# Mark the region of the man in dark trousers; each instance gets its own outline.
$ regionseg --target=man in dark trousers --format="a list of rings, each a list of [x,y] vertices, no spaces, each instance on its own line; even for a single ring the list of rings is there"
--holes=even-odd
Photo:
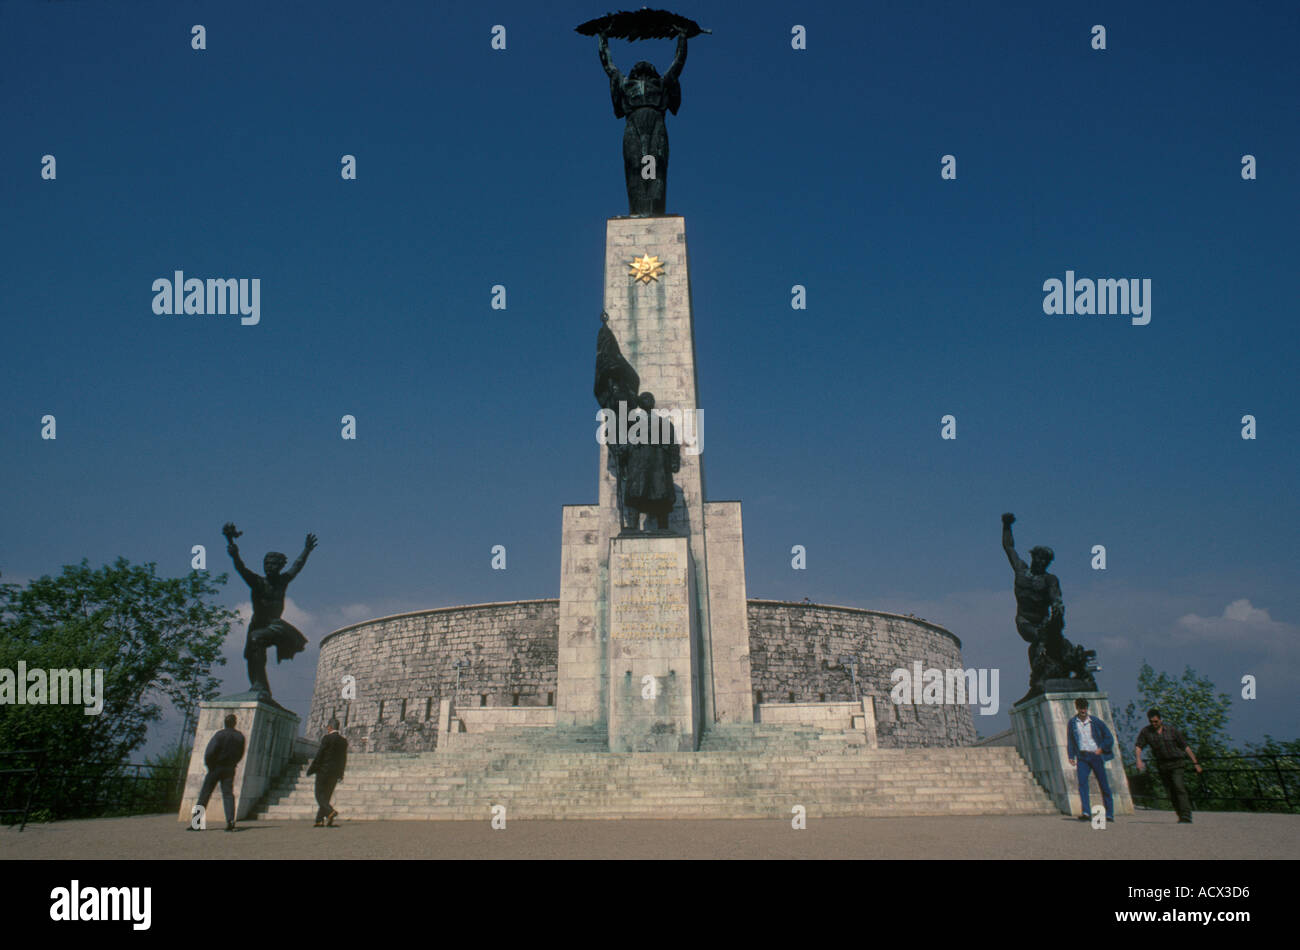
[[[337,784],[342,778],[345,770],[348,742],[338,733],[339,721],[335,718],[330,720],[327,733],[322,739],[318,752],[308,769],[307,775],[315,775],[315,793],[318,806],[314,827],[334,827],[334,820],[338,813],[331,805],[330,800]]]
[[[1067,726],[1067,754],[1071,767],[1077,765],[1077,776],[1082,809],[1079,820],[1090,820],[1090,776],[1095,773],[1102,796],[1107,823],[1114,821],[1113,797],[1105,770],[1105,763],[1113,758],[1114,741],[1111,732],[1099,718],[1089,716],[1089,705],[1086,699],[1079,697],[1074,701],[1078,716],[1071,718]]]
[[[1159,709],[1152,708],[1148,712],[1149,725],[1141,730],[1136,741],[1136,764],[1139,771],[1143,771],[1145,767],[1142,756],[1142,749],[1149,746],[1154,753],[1159,774],[1179,817],[1179,823],[1192,823],[1192,812],[1190,798],[1184,782],[1184,755],[1191,759],[1196,771],[1201,774],[1202,768],[1196,759],[1185,736],[1174,726],[1163,723]]]
[[[227,821],[226,831],[235,831],[235,801],[233,791],[233,784],[236,768],[245,753],[245,737],[235,729],[237,718],[234,714],[228,714],[224,720],[225,728],[217,732],[210,741],[205,751],[204,762],[208,770],[203,782],[197,804],[206,811],[211,796],[216,786],[220,783],[223,806]],[[191,820],[190,830],[199,830]]]

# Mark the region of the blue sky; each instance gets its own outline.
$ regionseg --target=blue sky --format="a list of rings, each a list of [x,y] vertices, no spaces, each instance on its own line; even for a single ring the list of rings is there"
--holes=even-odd
[[[708,497],[744,501],[748,595],[916,612],[960,636],[968,666],[1000,666],[1009,691],[1027,675],[997,516],[1015,510],[1019,546],[1053,545],[1072,638],[1099,650],[1112,700],[1131,699],[1141,659],[1175,673],[1189,663],[1231,694],[1244,673],[1259,676],[1259,700],[1234,702],[1230,729],[1239,739],[1300,734],[1293,696],[1300,684],[1295,295],[1297,12],[1292,4],[793,4],[764,2],[679,8],[715,32],[691,42],[680,114],[670,119],[669,211],[687,217]],[[0,188],[4,374],[0,374],[0,571],[11,581],[123,556],[181,574],[196,543],[207,544],[210,568],[227,569],[219,526],[235,519],[250,563],[272,547],[295,556],[308,529],[322,542],[289,596],[312,649],[271,672],[278,699],[306,711],[319,639],[342,623],[406,609],[558,595],[560,505],[595,501],[597,465],[590,378],[601,291],[605,218],[625,212],[620,134],[593,42],[571,29],[604,9],[582,4],[114,4],[71,0],[2,5]],[[1152,321],[1044,315],[1042,283],[1070,268],[1080,276],[1151,278]],[[151,282],[180,268],[189,276],[261,278],[261,321],[153,314]],[[671,61],[672,44],[612,42],[616,62]],[[242,629],[230,639],[229,686],[243,688]],[[1257,156],[1259,180],[1241,180],[1241,155]],[[508,570],[490,570],[492,545],[507,545]],[[339,178],[341,155],[357,156],[357,181]],[[940,416],[956,415],[958,439],[940,440]],[[1107,546],[1108,570],[1089,569],[1092,545]],[[956,155],[958,179],[940,180],[941,155]],[[358,418],[357,441],[338,437],[343,414]],[[790,309],[791,285],[807,287],[808,310]],[[1107,50],[1089,48],[1092,24],[1107,26]],[[57,416],[57,441],[39,438],[43,414]],[[790,569],[793,544],[808,548],[808,570]],[[489,308],[492,285],[506,285],[508,309]],[[190,49],[193,23],[206,25],[207,50]],[[1258,440],[1239,437],[1245,413],[1258,418]],[[56,156],[57,180],[40,179],[42,155]],[[792,25],[807,27],[807,50],[791,49]],[[506,26],[507,49],[490,49],[492,25]],[[234,577],[227,602],[246,599]]]

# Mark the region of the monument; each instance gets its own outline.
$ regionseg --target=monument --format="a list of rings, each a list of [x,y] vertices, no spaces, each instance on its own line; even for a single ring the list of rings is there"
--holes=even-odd
[[[702,418],[697,399],[689,268],[684,219],[665,213],[668,146],[664,114],[680,107],[679,76],[686,57],[687,37],[702,32],[695,23],[660,10],[606,16],[576,29],[597,34],[600,59],[610,79],[615,115],[627,118],[622,147],[630,216],[610,218],[606,226],[603,324],[598,334],[596,390],[603,413],[636,411],[651,438],[601,439],[598,504],[565,507],[562,540],[557,715],[559,724],[608,729],[611,752],[698,747],[700,723],[753,721],[739,503],[713,504],[704,501],[702,466]],[[637,38],[676,35],[677,54],[662,78],[648,62],[638,62],[625,78],[610,61],[606,36]],[[635,537],[642,514],[648,530],[665,537]]]
[[[423,751],[455,747],[465,733],[543,726],[581,737],[588,748],[633,752],[692,751],[711,733],[752,726],[762,718],[792,726],[855,730],[863,743],[900,748],[967,744],[976,736],[968,709],[895,708],[889,701],[892,671],[920,659],[928,668],[960,666],[960,640],[936,624],[899,614],[814,604],[747,600],[741,503],[706,498],[703,471],[703,415],[698,396],[690,265],[685,220],[666,211],[667,117],[681,106],[680,80],[689,39],[709,32],[687,18],[659,9],[606,14],[575,29],[595,39],[617,117],[625,119],[622,155],[629,214],[607,218],[594,378],[597,494],[596,503],[565,505],[562,512],[559,599],[439,608],[349,625],[323,639],[310,722],[312,734],[338,715],[356,751]],[[643,60],[624,75],[613,62],[608,40],[675,39],[676,56],[663,74]],[[357,680],[357,700],[341,699],[334,684],[345,674]]]
[[[1087,698],[1091,711],[1115,734],[1114,718],[1106,693],[1099,691],[1094,677],[1096,652],[1071,643],[1063,636],[1065,610],[1058,577],[1046,571],[1055,556],[1050,547],[1036,546],[1030,550],[1031,562],[1028,566],[1015,551],[1012,529],[1014,513],[1002,514],[1002,546],[1015,574],[1014,586],[1017,608],[1015,627],[1027,644],[1030,670],[1029,692],[1012,706],[1011,715],[1017,749],[1039,781],[1064,813],[1078,815],[1082,806],[1074,771],[1070,766],[1067,751],[1067,725],[1075,713],[1074,699]],[[1122,751],[1117,741],[1114,758],[1105,766],[1117,814],[1133,814],[1133,806],[1123,765]]]
[[[791,806],[811,805],[817,814],[1051,813],[1052,806],[1012,748],[966,749],[976,738],[969,706],[892,703],[893,671],[914,665],[951,670],[962,668],[960,641],[950,631],[920,618],[859,608],[747,599],[741,503],[707,498],[703,470],[703,415],[697,382],[691,276],[685,220],[666,211],[667,114],[677,112],[688,39],[708,31],[666,10],[608,14],[576,28],[596,40],[617,117],[625,119],[622,152],[629,213],[606,219],[593,394],[597,491],[595,502],[562,507],[559,598],[433,608],[351,624],[323,638],[308,729],[314,735],[337,717],[355,754],[348,774],[361,776],[345,811],[360,817],[417,817],[479,820],[488,805],[507,804],[512,817],[789,817]],[[676,39],[676,57],[663,75],[645,61],[622,75],[609,54],[608,39]],[[312,816],[311,784],[298,774],[276,789],[262,812],[271,818]]]
[[[277,662],[290,659],[303,650],[308,640],[282,617],[288,585],[298,576],[317,543],[316,535],[308,533],[303,550],[288,570],[283,570],[288,558],[280,552],[268,552],[263,559],[265,577],[254,572],[244,564],[235,539],[243,535],[231,521],[222,526],[228,552],[238,573],[249,586],[252,610],[244,650],[249,681],[249,690],[199,703],[196,730],[179,816],[182,821],[190,821],[206,768],[202,758],[210,737],[222,728],[225,715],[235,714],[238,728],[246,737],[246,751],[235,775],[236,819],[245,819],[291,760],[301,718],[274,701],[265,668],[269,649],[276,649]]]

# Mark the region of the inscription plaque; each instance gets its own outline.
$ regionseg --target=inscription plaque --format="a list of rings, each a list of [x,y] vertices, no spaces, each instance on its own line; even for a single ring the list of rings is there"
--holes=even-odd
[[[689,637],[689,622],[685,569],[677,552],[627,552],[614,554],[611,638],[620,639]]]
[[[700,710],[697,654],[700,647],[695,610],[694,574],[687,537],[634,536],[613,538],[610,543],[609,614],[610,751],[671,751],[695,749],[698,739]]]

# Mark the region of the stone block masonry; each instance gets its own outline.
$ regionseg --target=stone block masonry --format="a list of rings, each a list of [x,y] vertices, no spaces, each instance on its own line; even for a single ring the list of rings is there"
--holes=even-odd
[[[656,409],[693,413],[699,409],[689,266],[684,218],[669,215],[647,218],[614,218],[607,220],[604,271],[604,308],[624,355],[640,375],[641,390],[654,393]],[[698,673],[701,686],[701,716],[706,725],[720,719],[714,663],[719,654],[712,639],[712,611],[706,530],[702,455],[682,451],[680,470],[673,478],[678,497],[668,520],[672,531],[688,539],[692,562],[695,618],[701,641]],[[597,572],[601,586],[608,583],[608,543],[619,531],[615,475],[610,471],[608,447],[601,445],[598,465]],[[569,707],[607,708],[609,683],[600,683],[600,695],[568,697],[571,681],[561,677],[562,719]],[[733,661],[725,674],[722,716],[743,717],[749,707],[735,708],[741,666]],[[599,598],[589,619],[602,643],[609,641],[607,607]],[[648,257],[657,259],[661,268],[651,280],[638,280],[632,275],[631,261]],[[601,674],[577,669],[579,689]],[[565,590],[561,590],[562,613],[570,609]],[[720,652],[731,657],[736,651],[729,646]]]
[[[859,703],[862,734],[872,733],[880,747],[968,745],[976,738],[969,707],[895,706],[890,701],[891,672],[919,660],[927,667],[961,667],[960,644],[948,631],[923,621],[874,611],[747,600],[740,502],[705,500],[702,454],[683,445],[669,525],[687,571],[680,620],[691,645],[685,655],[674,654],[679,637],[650,637],[633,657],[614,575],[611,552],[622,540],[616,481],[606,445],[598,446],[597,503],[565,506],[561,518],[560,601],[533,601],[431,610],[358,624],[331,634],[322,644],[308,735],[315,738],[334,714],[357,751],[418,751],[436,748],[439,734],[450,735],[451,709],[552,705],[557,736],[608,737],[610,750],[692,749],[711,731],[753,728],[757,703]],[[665,215],[607,220],[603,274],[604,304],[610,330],[660,411],[699,414],[693,307],[684,218]],[[683,674],[662,712],[641,723],[640,674],[632,684],[627,661],[664,665]],[[861,688],[856,691],[839,656],[856,657]],[[342,695],[343,676],[355,676],[356,698]],[[467,661],[457,688],[456,661]]]
[[[579,617],[565,616],[558,600],[544,600],[443,608],[356,623],[326,636],[321,645],[315,694],[305,731],[308,738],[319,739],[331,715],[338,715],[354,751],[427,751],[437,748],[439,699],[452,697],[456,681],[455,660],[469,655],[472,665],[461,672],[458,709],[513,706],[516,693],[520,706],[545,707],[553,697],[557,725],[564,726],[564,695],[557,687],[557,670],[571,664],[584,668],[605,658],[606,646]],[[746,605],[745,662],[753,665],[753,689],[747,703],[777,704],[855,701],[851,675],[838,661],[844,655],[856,656],[861,696],[872,699],[880,747],[960,746],[974,743],[975,731],[969,707],[893,705],[890,696],[892,671],[920,659],[926,667],[955,668],[963,666],[959,640],[941,626],[901,615],[844,607],[751,599]],[[565,508],[565,530],[582,539],[595,505]],[[595,594],[589,571],[572,570],[561,581]],[[357,677],[357,699],[350,703],[340,698],[341,680],[346,673]],[[594,552],[564,562],[569,565],[593,564]],[[609,674],[593,673],[592,697]],[[400,718],[402,699],[406,699],[406,718]],[[381,721],[378,700],[385,702]],[[602,726],[608,714],[596,716]]]
[[[695,751],[700,727],[699,630],[696,622],[694,576],[686,537],[617,537],[610,541],[610,708],[608,722],[608,741],[610,752],[648,752]]]
[[[861,695],[874,699],[877,732],[881,748],[970,745],[976,737],[970,706],[895,704],[890,697],[892,672],[920,660],[926,668],[962,668],[960,641],[943,627],[914,618],[876,611],[823,605],[751,600],[748,605],[751,668],[756,701],[767,703],[853,701],[855,697],[850,669],[839,661],[842,656],[856,657]]]
[[[437,746],[439,701],[454,698],[457,708],[554,705],[556,688],[558,602],[552,599],[444,608],[383,618],[342,628],[322,640],[311,713],[306,724],[308,738],[320,738],[331,716],[337,716],[354,752],[431,750]],[[355,677],[355,699],[344,699],[345,676]],[[469,660],[458,679],[454,663]]]
[[[1104,766],[1113,797],[1115,815],[1131,815],[1135,811],[1123,764],[1123,753],[1107,693],[1092,691],[1076,692],[1051,692],[1039,695],[1012,708],[1011,715],[1016,747],[1031,771],[1063,814],[1080,815],[1082,806],[1076,769],[1069,765],[1067,753],[1069,720],[1077,714],[1074,699],[1083,698],[1089,702],[1089,712],[1104,723],[1115,738],[1114,758]],[[1096,777],[1091,777],[1090,803],[1095,806],[1103,803]]]
[[[215,733],[224,728],[224,718],[233,713],[237,720],[235,728],[245,736],[245,755],[236,768],[233,785],[237,821],[245,819],[277,780],[283,775],[295,753],[301,750],[302,744],[297,734],[301,717],[277,706],[255,700],[217,699],[200,703],[196,726],[195,742],[191,754],[178,820],[189,824],[207,770],[203,760],[207,746]],[[219,785],[206,806],[206,823],[209,828],[221,828],[226,819]]]

